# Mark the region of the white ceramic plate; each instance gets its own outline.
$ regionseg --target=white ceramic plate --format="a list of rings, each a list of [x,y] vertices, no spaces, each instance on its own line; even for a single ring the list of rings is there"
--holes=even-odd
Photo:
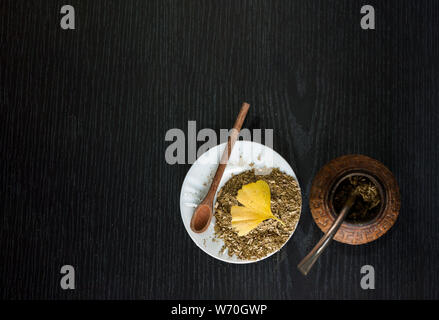
[[[278,251],[276,251],[258,260],[243,260],[236,257],[228,257],[227,250],[221,254],[220,251],[224,243],[221,239],[215,238],[214,233],[215,218],[213,217],[209,226],[205,232],[200,234],[192,232],[190,225],[191,218],[195,209],[207,193],[226,144],[226,142],[209,150],[200,156],[197,160],[191,167],[186,176],[183,183],[180,196],[180,205],[181,215],[185,228],[189,235],[198,247],[208,254],[217,259],[230,263],[242,264],[256,262],[265,259]],[[217,193],[232,176],[253,168],[259,169],[268,168],[278,168],[283,172],[297,179],[296,175],[288,163],[276,152],[272,149],[259,143],[248,141],[236,141],[234,147],[221,181]],[[290,239],[295,230],[290,235],[290,237],[284,244]],[[216,202],[216,195],[214,202]]]

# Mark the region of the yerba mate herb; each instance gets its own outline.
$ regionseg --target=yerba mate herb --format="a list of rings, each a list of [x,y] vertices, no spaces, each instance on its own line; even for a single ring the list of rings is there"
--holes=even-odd
[[[225,244],[221,250],[223,253],[226,249],[229,256],[236,255],[239,259],[250,260],[257,260],[280,248],[286,242],[293,231],[299,219],[301,210],[301,194],[297,181],[292,177],[282,172],[276,168],[266,175],[255,175],[255,169],[246,171],[240,174],[234,176],[223,186],[219,192],[215,206],[215,235],[223,240]],[[231,226],[231,206],[240,205],[236,198],[238,191],[245,185],[260,180],[264,180],[269,185],[271,196],[271,209],[273,214],[284,223],[271,219],[265,220],[254,229],[244,236],[238,236],[237,231]]]
[[[378,213],[381,200],[378,190],[374,184],[367,177],[361,176],[351,176],[340,183],[335,192],[333,202],[334,208],[338,214],[342,209],[351,192],[356,192],[360,195],[357,196],[354,204],[348,213],[346,220],[354,222],[366,222],[372,220]]]

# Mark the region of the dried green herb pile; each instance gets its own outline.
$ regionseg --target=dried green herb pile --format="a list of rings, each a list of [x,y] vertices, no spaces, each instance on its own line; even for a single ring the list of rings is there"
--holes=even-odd
[[[343,181],[337,188],[334,195],[333,205],[337,213],[341,211],[345,203],[351,192],[356,191],[359,195],[357,197],[353,206],[347,215],[346,220],[354,222],[366,222],[371,220],[378,214],[381,201],[380,195],[375,185],[367,177],[361,176],[351,176]]]
[[[275,168],[270,173],[265,175],[255,174],[255,169],[246,171],[240,174],[233,176],[221,189],[217,198],[214,215],[216,220],[215,227],[215,234],[217,238],[221,238],[225,243],[221,251],[227,250],[229,256],[236,255],[239,259],[250,260],[257,260],[280,248],[288,239],[299,220],[301,209],[301,196],[300,189],[296,180],[292,177]],[[271,194],[271,209],[274,215],[280,219],[284,224],[272,219],[265,220],[256,228],[244,236],[239,236],[231,224],[232,217],[230,211],[232,206],[240,204],[236,199],[237,194],[243,185],[258,181],[263,180],[269,185]]]

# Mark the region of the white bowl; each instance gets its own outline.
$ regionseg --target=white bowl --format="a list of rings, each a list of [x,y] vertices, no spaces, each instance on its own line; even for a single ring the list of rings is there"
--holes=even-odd
[[[180,196],[180,207],[182,219],[187,232],[198,247],[211,256],[219,260],[230,263],[243,264],[260,261],[272,255],[280,250],[275,251],[257,260],[245,260],[239,259],[235,256],[229,257],[226,249],[221,255],[220,251],[224,243],[221,239],[216,239],[214,233],[215,217],[213,217],[207,230],[203,233],[194,233],[190,228],[190,222],[195,209],[207,193],[226,144],[224,143],[214,147],[201,155],[191,167],[186,176],[183,183]],[[217,193],[221,188],[232,176],[251,169],[276,168],[285,173],[293,177],[297,180],[295,173],[288,163],[276,152],[272,149],[259,143],[248,141],[236,141],[226,168],[220,183]],[[298,224],[291,233],[289,238],[283,245],[290,239]],[[216,194],[214,204],[216,201]]]

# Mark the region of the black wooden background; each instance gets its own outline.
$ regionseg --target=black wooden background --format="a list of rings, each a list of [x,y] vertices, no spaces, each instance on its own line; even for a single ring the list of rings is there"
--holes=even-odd
[[[439,177],[438,125],[439,89],[439,1],[312,0],[308,1],[243,0],[217,1],[143,1],[68,1],[76,10],[76,30],[65,31],[60,28],[60,9],[67,1],[0,1],[1,78],[0,97],[1,116],[0,135],[1,168],[0,204],[0,296],[6,299],[148,299],[199,298],[286,299],[439,298]],[[274,148],[294,167],[303,190],[304,207],[297,231],[280,253],[255,265],[231,265],[215,260],[196,247],[184,229],[179,212],[179,192],[189,165],[167,165],[165,133],[173,127],[187,131],[187,120],[196,120],[199,128],[230,128],[243,100],[252,104],[246,128],[274,128]],[[329,159],[348,153],[361,153],[380,160],[392,170],[401,186],[402,208],[397,224],[379,241],[356,247],[333,242],[306,279],[295,266],[322,235],[312,220],[307,201],[312,178]],[[377,30],[365,31],[360,28],[360,7],[365,4],[375,5]],[[360,268],[367,263],[376,267],[376,290],[363,291],[360,286]],[[67,263],[76,268],[76,290],[65,291],[60,288],[60,268]]]

